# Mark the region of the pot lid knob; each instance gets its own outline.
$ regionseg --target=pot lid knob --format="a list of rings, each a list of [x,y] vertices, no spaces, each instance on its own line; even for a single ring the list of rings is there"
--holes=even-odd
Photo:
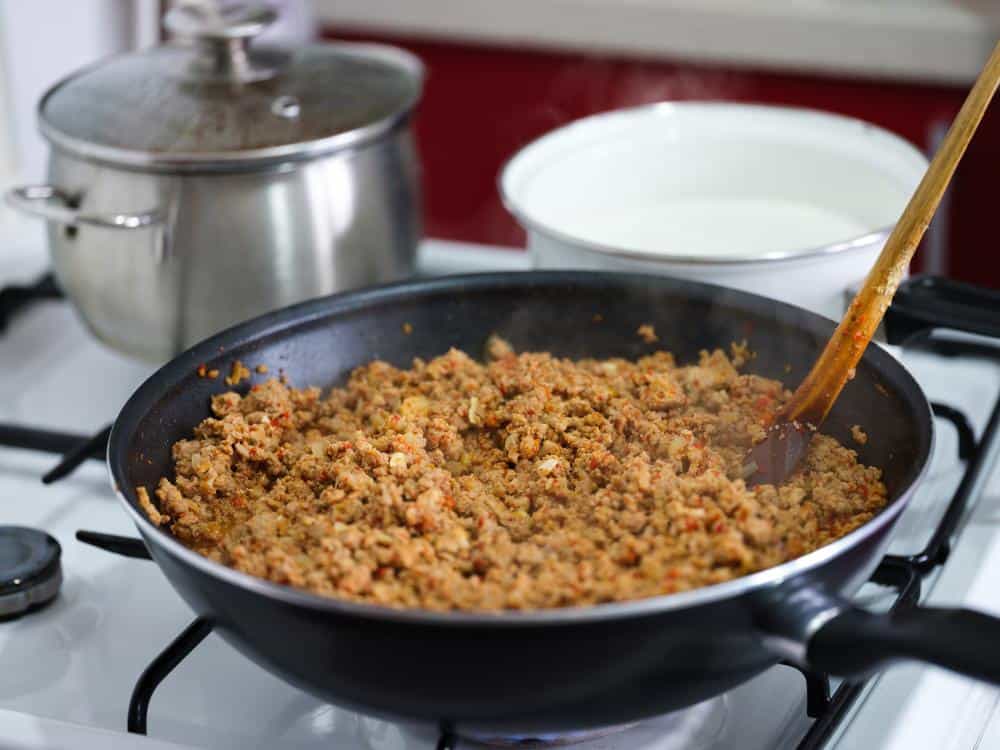
[[[164,27],[176,37],[192,42],[199,51],[188,73],[198,80],[249,82],[271,77],[275,72],[273,64],[262,64],[263,60],[250,54],[249,41],[260,34],[278,18],[277,11],[266,5],[228,4],[222,8],[217,0],[178,0],[164,18]],[[265,62],[274,63],[272,54]]]

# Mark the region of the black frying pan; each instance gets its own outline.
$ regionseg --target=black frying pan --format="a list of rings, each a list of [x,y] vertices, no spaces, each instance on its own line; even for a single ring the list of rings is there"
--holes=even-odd
[[[458,729],[508,733],[560,731],[623,723],[686,706],[734,687],[784,658],[842,676],[856,676],[899,658],[920,659],[1000,683],[1000,620],[968,611],[921,608],[896,619],[860,611],[846,600],[867,580],[886,548],[892,528],[927,467],[933,440],[932,413],[919,387],[895,358],[871,346],[823,429],[848,444],[850,425],[863,424],[870,438],[859,450],[862,461],[882,467],[891,500],[887,508],[862,528],[798,560],[734,581],[674,595],[595,607],[493,615],[394,610],[324,598],[238,573],[197,555],[148,522],[136,503],[135,486],[153,486],[170,468],[170,446],[209,414],[209,397],[227,386],[195,374],[199,364],[225,371],[233,359],[285,371],[295,386],[340,384],[352,369],[377,357],[407,367],[414,356],[432,357],[454,346],[475,354],[491,332],[501,333],[520,350],[548,350],[567,357],[638,357],[651,349],[634,334],[639,324],[654,323],[661,343],[685,361],[696,357],[699,350],[746,338],[758,355],[752,370],[793,385],[801,379],[833,329],[833,323],[803,310],[748,294],[664,278],[580,272],[533,272],[457,277],[377,288],[305,303],[231,329],[179,356],[144,383],[122,410],[110,437],[109,460],[113,479],[153,557],[183,598],[235,647],[262,666],[315,695],[354,710],[394,718],[448,721]]]

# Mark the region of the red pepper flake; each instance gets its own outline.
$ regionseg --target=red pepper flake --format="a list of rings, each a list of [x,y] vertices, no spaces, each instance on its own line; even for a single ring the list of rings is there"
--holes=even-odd
[[[693,518],[686,518],[684,521],[684,530],[688,532],[692,532],[698,529],[699,525],[698,521]]]
[[[716,533],[720,533],[726,529],[726,526],[724,522],[720,520],[713,525],[712,530]]]

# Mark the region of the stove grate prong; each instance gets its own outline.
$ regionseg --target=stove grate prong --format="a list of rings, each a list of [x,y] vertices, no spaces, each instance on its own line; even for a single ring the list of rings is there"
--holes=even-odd
[[[791,662],[783,661],[782,664],[796,670],[804,677],[806,685],[806,713],[808,717],[814,719],[820,717],[830,705],[831,699],[831,691],[830,680],[827,675],[809,670]]]
[[[112,426],[109,424],[93,436],[83,441],[64,454],[60,462],[42,477],[43,484],[50,484],[70,474],[84,462],[88,459],[96,457],[103,460],[106,455],[107,446]]]
[[[957,488],[926,548],[921,552],[908,558],[924,576],[946,562],[950,554],[953,538],[971,503],[982,495],[986,482],[990,476],[1000,454],[1000,397],[991,412],[982,435],[975,448]]]
[[[974,431],[970,422],[964,413],[950,406],[936,402],[931,403],[934,415],[947,420],[955,427],[958,437],[958,454],[961,461],[968,461],[975,452],[977,443]]]
[[[150,699],[162,680],[167,676],[212,632],[213,626],[209,620],[198,617],[182,633],[155,658],[143,672],[136,684],[130,700],[127,719],[127,728],[130,733],[145,735],[147,731],[147,716]]]
[[[446,726],[443,726],[440,731],[439,738],[436,745],[436,750],[458,750],[458,738],[450,728]]]
[[[138,559],[151,560],[152,558],[144,542],[140,539],[85,530],[78,530],[75,535],[77,540],[86,544],[123,556]]]
[[[61,454],[72,451],[81,443],[89,440],[88,436],[29,427],[22,425],[6,423],[0,423],[0,445],[13,448]],[[92,456],[104,461],[105,455],[103,451],[99,456]]]

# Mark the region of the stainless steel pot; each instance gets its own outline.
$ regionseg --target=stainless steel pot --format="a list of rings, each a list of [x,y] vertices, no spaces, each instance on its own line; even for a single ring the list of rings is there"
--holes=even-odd
[[[146,359],[163,360],[232,323],[293,302],[411,274],[420,228],[418,165],[408,121],[421,89],[422,65],[402,50],[377,45],[323,44],[290,51],[251,48],[248,42],[276,17],[268,7],[233,7],[221,14],[208,14],[192,3],[182,3],[167,15],[166,25],[181,40],[146,52],[117,57],[72,75],[49,90],[39,105],[40,129],[52,146],[48,185],[16,187],[6,194],[12,206],[46,219],[56,277],[92,331],[111,346]]]

